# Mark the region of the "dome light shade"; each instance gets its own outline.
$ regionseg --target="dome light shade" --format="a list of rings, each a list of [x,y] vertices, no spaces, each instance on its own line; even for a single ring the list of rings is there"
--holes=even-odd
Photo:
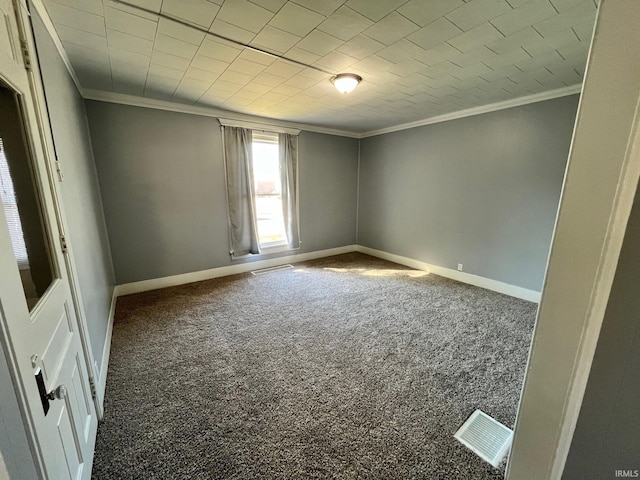
[[[358,75],[349,73],[342,73],[334,76],[331,80],[337,90],[342,93],[348,93],[353,91],[358,85],[362,81],[362,77]]]

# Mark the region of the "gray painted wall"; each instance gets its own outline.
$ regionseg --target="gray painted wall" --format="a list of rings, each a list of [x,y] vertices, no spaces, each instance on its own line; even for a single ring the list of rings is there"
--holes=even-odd
[[[101,365],[114,282],[114,278],[99,189],[83,101],[52,41],[37,13],[33,10],[32,17],[38,53],[57,156],[64,174],[64,182],[60,183],[62,200],[67,222],[66,226],[72,247],[73,259],[81,291],[83,306],[87,321],[90,340],[95,360]]]
[[[577,425],[563,476],[564,480],[581,480],[587,478],[615,478],[615,470],[640,470],[640,297],[638,293],[640,285],[640,191],[636,194],[603,323]]]
[[[358,244],[453,269],[462,262],[465,272],[538,291],[541,289],[577,108],[578,96],[571,96],[363,139],[361,145]]]
[[[86,101],[87,109],[117,282],[119,284],[197,271],[230,265],[225,186],[220,127],[216,118],[93,101]],[[355,244],[358,140],[306,132],[301,132],[299,139],[300,214],[302,247],[298,252],[305,252]]]

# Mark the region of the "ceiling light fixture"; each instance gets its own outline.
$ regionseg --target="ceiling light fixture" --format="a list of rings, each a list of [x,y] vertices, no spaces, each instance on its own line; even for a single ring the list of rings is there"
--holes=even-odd
[[[331,81],[334,85],[337,90],[342,93],[349,93],[353,91],[358,85],[362,81],[362,77],[356,74],[348,73],[341,73],[331,78]]]

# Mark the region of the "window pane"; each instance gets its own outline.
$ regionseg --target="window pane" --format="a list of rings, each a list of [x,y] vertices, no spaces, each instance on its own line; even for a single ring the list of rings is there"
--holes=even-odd
[[[253,150],[254,177],[256,196],[256,210],[259,238],[261,246],[277,245],[286,243],[281,194],[281,182],[280,178],[277,136],[274,135],[276,142],[258,141],[252,142]]]
[[[29,309],[32,310],[54,279],[54,272],[48,249],[49,241],[44,227],[39,193],[32,173],[30,153],[26,146],[22,126],[22,114],[13,92],[4,86],[0,86],[0,200],[4,214],[7,224],[15,258],[19,269],[23,289]]]

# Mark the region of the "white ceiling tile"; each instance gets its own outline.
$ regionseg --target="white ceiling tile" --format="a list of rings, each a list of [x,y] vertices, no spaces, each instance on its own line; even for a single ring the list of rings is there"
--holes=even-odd
[[[273,86],[261,84],[253,82],[243,87],[243,90],[253,92],[259,93],[261,95],[269,91],[273,88]]]
[[[239,58],[236,58],[231,64],[228,68],[230,71],[234,71],[253,76],[255,76],[266,68],[266,66],[258,63],[253,62]]]
[[[363,32],[366,35],[386,45],[390,45],[412,33],[419,29],[419,26],[396,12],[392,12],[381,20]]]
[[[556,62],[562,60],[562,57],[555,51],[548,54],[543,55],[528,59],[523,60],[515,63],[516,67],[523,71],[531,71],[537,69],[537,68],[546,66],[548,64]]]
[[[153,48],[153,42],[145,39],[114,30],[107,30],[107,37],[109,48],[138,53],[143,55],[150,56]]]
[[[532,24],[556,15],[555,10],[548,0],[532,0],[511,11],[497,17],[491,20],[492,24],[505,35],[509,35],[532,25]]]
[[[302,49],[298,47],[294,47],[287,51],[284,56],[289,59],[309,65],[315,63],[322,56],[307,51]]]
[[[184,73],[190,65],[191,61],[187,59],[180,57],[172,55],[154,49],[151,59],[151,65],[156,65],[171,68],[177,70],[179,70]]]
[[[483,63],[478,64],[463,68],[451,73],[452,76],[456,78],[461,80],[478,77],[484,74],[490,73],[492,70]]]
[[[197,101],[210,87],[211,83],[190,78],[183,78],[174,93],[174,98],[180,101],[189,100],[193,102]]]
[[[490,23],[484,23],[461,34],[451,39],[446,42],[454,47],[464,53],[470,52],[480,46],[485,45],[503,37],[503,35]]]
[[[585,0],[560,14],[537,23],[533,25],[539,33],[545,37],[567,29],[576,25],[581,25],[585,22],[590,22],[595,23],[596,8],[591,0]]]
[[[594,21],[590,19],[587,20],[572,26],[572,28],[575,33],[581,42],[589,44],[592,37],[595,25]]]
[[[496,17],[512,10],[512,7],[504,0],[471,0],[471,1],[447,14],[446,18],[453,22],[456,26],[465,31],[470,29]]]
[[[464,4],[464,0],[411,0],[397,10],[398,12],[411,20],[421,26],[425,26]]]
[[[241,54],[244,51],[240,48],[226,44],[210,38],[206,38],[200,46],[198,50],[198,54],[226,62],[231,62]]]
[[[148,69],[150,64],[150,56],[142,55],[137,53],[120,50],[110,50],[110,60],[113,62],[119,62],[122,64],[127,64],[135,66],[137,68],[144,68]]]
[[[428,65],[434,65],[446,60],[457,58],[461,55],[459,51],[447,43],[442,43],[428,50],[423,50],[422,53],[418,52],[413,53],[412,57]]]
[[[198,46],[169,37],[164,35],[158,34],[154,45],[154,49],[170,54],[188,59],[192,59],[198,50]]]
[[[332,14],[336,10],[343,4],[344,4],[346,0],[292,0],[297,4],[305,7],[323,15],[328,16]]]
[[[244,49],[237,58],[241,59],[267,66],[276,61],[277,57],[267,54],[261,52],[256,50],[248,49]]]
[[[149,3],[144,0],[140,0],[124,3],[118,0],[103,0],[103,7],[105,10],[108,8],[114,9],[146,19],[157,23],[158,18],[156,14],[146,10],[151,10],[157,12],[160,8],[149,8],[144,4]]]
[[[547,54],[566,46],[569,46],[580,43],[577,37],[572,29],[568,29],[545,37],[538,36],[530,40],[522,43],[522,48],[533,57]]]
[[[495,59],[498,55],[485,46],[480,46],[465,53],[451,57],[447,60],[463,68],[469,66],[482,62]]]
[[[262,48],[269,52],[273,52],[281,54],[288,50],[300,41],[300,37],[268,25],[260,31],[252,41],[250,45]]]
[[[326,17],[313,11],[293,3],[287,3],[273,18],[269,23],[269,25],[301,37],[305,36],[323,21]]]
[[[153,41],[155,38],[157,23],[153,21],[128,13],[118,9],[105,7],[105,21],[108,28],[126,33]]]
[[[321,56],[324,56],[344,43],[343,41],[326,33],[322,32],[318,30],[314,30],[296,45],[299,48],[303,49]]]
[[[276,13],[281,9],[283,5],[287,3],[287,0],[250,0],[251,2],[275,13]],[[219,0],[221,5],[224,1]]]
[[[155,12],[159,12],[162,4],[162,0],[125,0],[130,4],[141,7],[145,9],[151,10]],[[104,0],[104,3],[107,3],[108,0]],[[86,1],[82,0],[80,1]]]
[[[110,70],[106,70],[100,65],[93,66],[89,64],[85,63],[74,70],[77,76],[84,88],[96,90],[109,91],[113,91],[113,84]]]
[[[233,94],[242,88],[242,84],[231,82],[226,81],[221,79],[217,79],[213,84],[211,88],[212,89]]]
[[[245,0],[235,0],[233,1],[226,1],[222,6],[216,18],[230,24],[235,25],[252,32],[257,33],[271,20],[274,15],[271,11],[249,2]]]
[[[205,82],[213,83],[219,76],[219,74],[197,68],[193,66],[190,66],[185,73],[184,78],[188,78]]]
[[[160,17],[157,28],[157,33],[164,35],[195,45],[200,45],[205,38],[206,34],[203,32],[175,21]]]
[[[234,98],[239,98],[243,99],[252,100],[252,101],[257,99],[263,95],[263,93],[256,92],[247,90],[244,88],[234,94]]]
[[[331,71],[338,73],[346,69],[350,66],[356,63],[358,59],[345,54],[341,53],[337,51],[333,51],[328,54],[317,61],[316,64],[320,66],[325,67]]]
[[[162,13],[185,20],[189,22],[206,28],[210,27],[214,19],[220,8],[218,5],[206,1],[198,0],[163,0],[162,5]]]
[[[191,63],[191,67],[194,67],[198,69],[203,70],[217,74],[221,74],[223,72],[228,68],[229,64],[230,63],[211,58],[199,54],[194,57]]]
[[[493,69],[502,67],[507,65],[511,65],[529,60],[531,57],[527,52],[520,47],[507,51],[506,52],[495,56],[495,57],[482,60],[486,65]]]
[[[55,2],[46,3],[49,5],[54,3],[59,4],[65,5],[69,7],[85,11],[99,16],[103,16],[103,5],[102,0],[55,0]]]
[[[318,82],[318,80],[306,77],[300,76],[293,76],[286,81],[285,84],[297,88],[301,89],[305,89],[310,87]]]
[[[227,70],[223,73],[222,73],[217,81],[223,81],[241,85],[244,85],[250,82],[254,75],[249,75],[235,71]]]
[[[57,27],[57,32],[61,40],[66,44],[70,43],[98,50],[105,49],[107,48],[107,39],[105,36],[97,35],[84,31],[83,31],[61,25]]]
[[[408,75],[414,73],[419,73],[428,74],[429,67],[422,63],[413,59],[409,59],[397,64],[396,64],[392,70],[393,73],[402,76]]]
[[[266,72],[262,72],[254,78],[254,83],[271,87],[274,87],[284,82],[286,78],[274,75]]]
[[[462,30],[442,16],[441,18],[420,29],[407,37],[407,39],[427,50],[433,48],[442,43],[462,33]]]
[[[463,70],[463,68],[459,66],[448,61],[444,61],[434,65],[430,66],[425,70],[425,75],[431,78],[435,78],[447,76],[452,75]],[[471,67],[477,65],[477,63],[470,66]]]
[[[221,36],[247,45],[254,37],[255,33],[231,24],[216,18],[209,30],[211,32]]]
[[[278,60],[266,68],[264,71],[266,73],[278,76],[283,78],[289,78],[294,75],[300,72],[302,67],[283,60]]]
[[[302,88],[298,88],[286,83],[284,83],[271,90],[272,93],[285,95],[287,97],[285,101],[291,97],[302,91]]]
[[[539,41],[544,39],[533,28],[529,27],[520,31],[489,43],[486,46],[497,54],[503,54],[509,51],[517,49],[525,45],[534,44]]]
[[[101,16],[83,10],[52,2],[48,4],[48,11],[56,26],[65,26],[99,35],[106,36],[104,20]]]
[[[149,69],[149,75],[156,75],[176,80],[180,80],[183,78],[185,71],[183,70],[178,70],[174,69],[164,66],[155,64],[152,62]]]
[[[582,3],[583,0],[550,0],[551,2],[557,10],[557,11],[561,13],[581,3]]]
[[[393,68],[395,64],[374,54],[369,57],[354,64],[353,63],[353,67],[368,73],[375,73],[387,71]]]
[[[359,59],[363,59],[370,55],[379,51],[385,48],[384,44],[363,34],[359,34],[354,37],[337,48],[338,51]]]
[[[78,65],[88,62],[109,63],[109,52],[107,48],[99,50],[92,49],[87,47],[73,44],[63,43],[64,48],[71,60],[74,68]]]
[[[376,22],[380,20],[387,15],[408,1],[406,0],[378,0],[374,1],[368,0],[348,0],[346,6],[354,10],[372,20]]]
[[[342,40],[346,41],[350,39],[373,24],[373,22],[351,9],[343,5],[321,23],[317,28],[319,30]]]

